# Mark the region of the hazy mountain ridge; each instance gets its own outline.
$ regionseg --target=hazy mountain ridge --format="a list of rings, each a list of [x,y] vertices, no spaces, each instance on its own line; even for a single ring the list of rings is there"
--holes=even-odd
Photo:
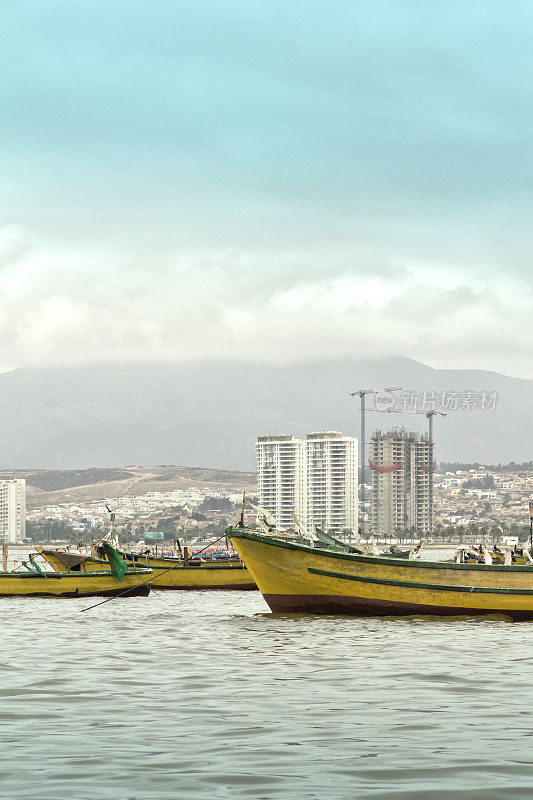
[[[371,388],[398,385],[409,391],[498,392],[498,402],[495,411],[451,411],[446,419],[436,418],[435,433],[438,460],[496,462],[531,459],[533,440],[527,422],[533,399],[533,382],[479,370],[439,370],[400,356],[376,361],[351,360],[319,361],[279,366],[224,362],[185,364],[120,364],[80,368],[22,369],[0,375],[0,410],[4,424],[0,433],[0,468],[81,469],[92,467],[120,467],[132,464],[183,464],[224,469],[255,469],[254,442],[258,433],[287,432],[302,436],[313,430],[334,429],[356,435],[359,427],[358,401],[348,395],[360,387]],[[371,413],[368,418],[367,432],[401,423],[412,430],[425,430],[426,420],[422,416]]]

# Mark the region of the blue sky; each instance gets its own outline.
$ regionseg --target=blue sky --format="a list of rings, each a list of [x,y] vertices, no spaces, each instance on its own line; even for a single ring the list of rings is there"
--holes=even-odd
[[[2,46],[0,232],[0,337],[2,366],[119,359],[232,357],[277,360],[398,352],[438,366],[478,366],[533,377],[531,320],[533,309],[531,278],[533,5],[525,2],[438,2],[399,0],[384,2],[212,2],[81,0],[4,0],[0,8]]]

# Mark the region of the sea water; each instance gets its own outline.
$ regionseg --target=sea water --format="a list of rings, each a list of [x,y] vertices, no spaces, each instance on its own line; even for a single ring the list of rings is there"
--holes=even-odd
[[[99,599],[3,599],[0,668],[1,727],[0,798],[52,800],[154,800],[230,798],[277,800],[312,798],[359,798],[504,800],[533,797],[533,662],[530,643],[533,625],[496,618],[365,618],[271,614],[259,592],[203,592],[155,592],[147,598],[116,599],[81,614]]]

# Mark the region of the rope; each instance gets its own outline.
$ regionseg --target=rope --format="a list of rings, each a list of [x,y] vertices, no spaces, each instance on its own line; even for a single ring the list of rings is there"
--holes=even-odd
[[[152,582],[156,577],[154,574],[151,578],[139,584],[135,587],[131,587],[90,607],[82,609],[80,613],[93,609],[114,599],[130,592],[132,588],[136,588]],[[225,534],[212,543],[208,545],[201,550],[194,554],[195,557],[205,550],[212,546],[222,539],[227,535]],[[167,572],[177,568],[183,568],[181,563],[172,566],[159,573],[157,577],[167,573]]]

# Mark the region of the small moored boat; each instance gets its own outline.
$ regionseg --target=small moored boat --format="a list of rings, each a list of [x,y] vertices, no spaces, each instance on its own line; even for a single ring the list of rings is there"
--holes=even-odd
[[[68,597],[115,596],[147,596],[150,591],[150,581],[153,571],[148,568],[130,569],[111,546],[106,543],[105,548],[109,561],[105,563],[108,568],[87,572],[71,571],[47,572],[40,568],[31,555],[29,562],[22,562],[26,572],[0,572],[0,597],[17,596]]]
[[[533,619],[533,565],[434,562],[352,553],[350,549],[306,542],[263,533],[239,525],[227,528],[227,536],[243,560],[273,612],[306,612],[332,614],[373,615],[410,615],[414,614],[455,615],[503,614],[518,620]]]
[[[175,558],[167,557],[124,554],[127,566],[132,569],[144,566],[153,570],[153,579],[151,583],[156,589],[177,590],[257,590],[257,586],[240,559],[232,560],[205,561],[199,558]],[[54,570],[61,572],[66,569],[77,574],[109,569],[109,564],[103,559],[91,555],[37,547],[38,552]]]

